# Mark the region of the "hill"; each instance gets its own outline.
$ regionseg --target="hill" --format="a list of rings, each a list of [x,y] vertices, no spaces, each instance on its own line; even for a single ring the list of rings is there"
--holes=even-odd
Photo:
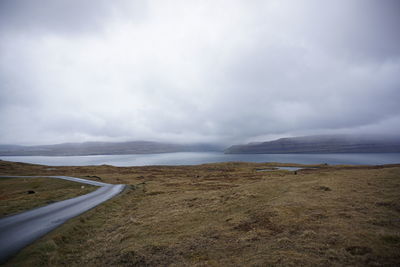
[[[0,156],[66,156],[101,155],[126,154],[144,154],[159,153],[182,152],[209,151],[217,151],[222,149],[214,145],[206,144],[181,144],[165,143],[145,141],[132,141],[130,142],[96,142],[74,143],[68,143],[51,145],[31,146],[0,145]]]
[[[283,138],[272,141],[259,143],[253,143],[242,145],[234,145],[225,150],[225,154],[274,154],[297,153],[393,153],[400,152],[400,138],[392,136],[388,137],[368,136],[335,135],[334,135],[321,135],[317,136],[308,136],[288,138]]]

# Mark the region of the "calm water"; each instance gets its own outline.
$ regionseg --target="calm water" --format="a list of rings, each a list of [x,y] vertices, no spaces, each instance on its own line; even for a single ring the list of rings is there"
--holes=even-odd
[[[303,169],[307,169],[306,168],[294,167],[276,167],[272,169],[256,169],[256,171],[269,171],[280,170],[295,171]]]
[[[117,166],[133,166],[156,165],[191,165],[207,163],[234,161],[261,162],[274,162],[289,163],[312,164],[328,163],[333,165],[340,164],[374,165],[400,163],[400,153],[343,154],[246,154],[225,154],[217,152],[184,152],[180,153],[151,154],[143,155],[108,155],[86,156],[68,156],[60,157],[38,156],[0,156],[2,160],[21,162],[41,164],[53,166],[73,166],[96,165],[106,164]]]

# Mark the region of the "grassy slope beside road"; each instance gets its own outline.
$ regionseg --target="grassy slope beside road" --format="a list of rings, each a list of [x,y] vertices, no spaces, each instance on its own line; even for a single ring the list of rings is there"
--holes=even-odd
[[[125,193],[71,221],[22,251],[8,264],[39,265],[98,265],[102,266],[117,265],[265,265],[359,265],[400,265],[400,165],[377,167],[326,166],[319,169],[298,171],[297,175],[287,171],[257,172],[256,169],[267,168],[273,164],[241,163],[227,163],[185,166],[114,167],[110,166],[56,167],[49,170],[47,166],[0,162],[0,174],[36,175],[67,175],[94,179],[109,183],[123,183],[133,185]]]
[[[86,194],[97,189],[98,187],[64,180],[47,178],[42,178],[0,178],[0,218],[6,216],[43,206],[56,202]]]

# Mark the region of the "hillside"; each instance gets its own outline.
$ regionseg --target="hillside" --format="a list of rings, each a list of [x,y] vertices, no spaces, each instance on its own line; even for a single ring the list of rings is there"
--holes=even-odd
[[[207,151],[213,151],[220,150],[217,146],[206,144],[178,144],[142,141],[134,141],[130,142],[96,142],[74,143],[68,143],[51,145],[31,146],[0,145],[0,156],[68,156],[91,155],[102,155],[125,154],[144,154],[159,153],[182,152]]]
[[[391,136],[392,137],[362,136],[336,135],[322,135],[318,136],[310,136],[287,138],[283,138],[272,141],[260,143],[252,143],[244,145],[234,145],[225,150],[225,154],[272,154],[295,153],[389,153],[400,152],[400,138]]]

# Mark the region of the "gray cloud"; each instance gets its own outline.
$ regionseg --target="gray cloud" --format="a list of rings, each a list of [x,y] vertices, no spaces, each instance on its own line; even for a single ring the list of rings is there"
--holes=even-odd
[[[119,18],[137,20],[141,19],[146,10],[145,1],[134,1],[118,0],[114,1],[100,0],[70,1],[63,0],[59,1],[43,0],[32,1],[28,0],[2,0],[0,3],[0,26],[2,31],[27,34],[42,34],[45,32],[53,32],[57,34],[89,34],[103,29],[111,20]]]
[[[400,97],[400,36],[398,32],[400,5],[396,0],[381,1],[361,0],[324,2],[313,0],[289,1],[184,1],[32,1],[1,1],[0,8],[0,66],[0,143],[18,143],[25,144],[96,140],[134,140],[139,139],[187,142],[243,142],[287,135],[353,132],[392,133],[400,131],[400,108],[397,102]]]

